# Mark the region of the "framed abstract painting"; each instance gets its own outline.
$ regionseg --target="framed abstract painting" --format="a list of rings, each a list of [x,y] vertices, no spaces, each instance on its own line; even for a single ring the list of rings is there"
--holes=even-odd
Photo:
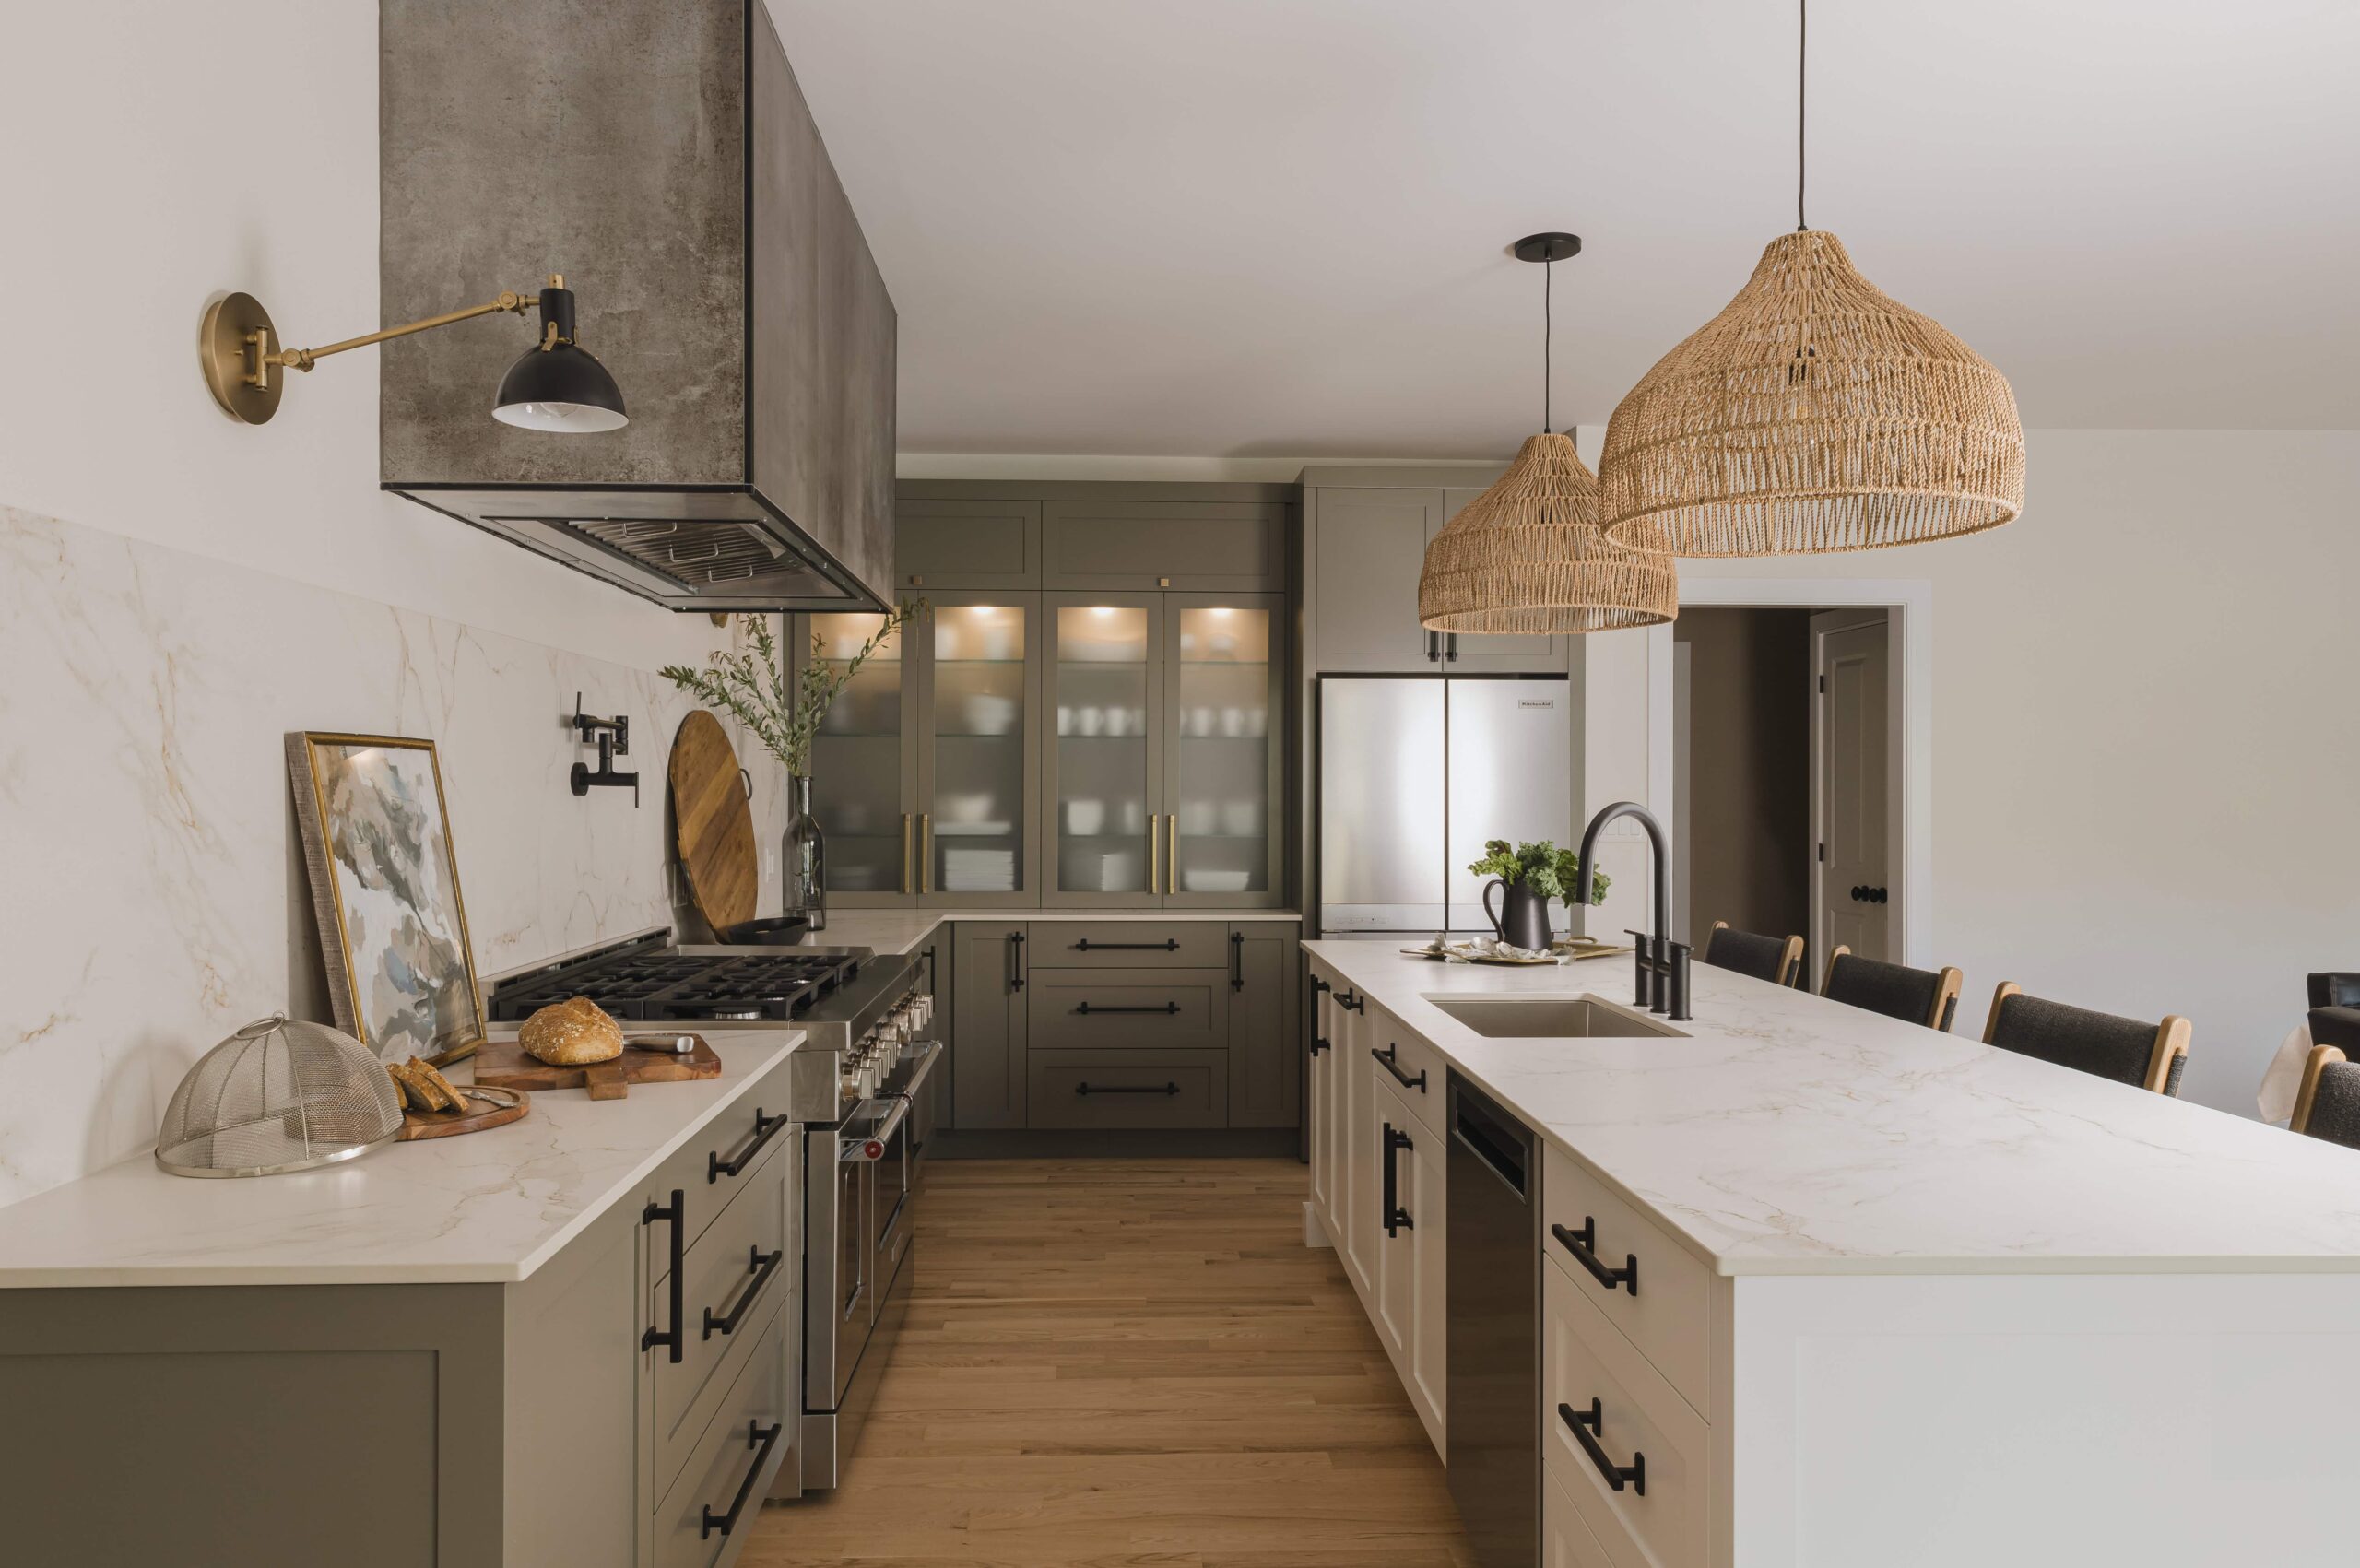
[[[441,1064],[470,1056],[485,1036],[484,1010],[474,966],[435,745],[431,740],[304,732],[287,737],[288,760],[336,1022],[385,1059],[419,1055]]]

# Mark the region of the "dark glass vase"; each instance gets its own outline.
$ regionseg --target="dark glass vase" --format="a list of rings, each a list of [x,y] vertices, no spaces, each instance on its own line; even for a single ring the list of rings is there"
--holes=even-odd
[[[807,775],[789,775],[789,821],[783,836],[783,902],[785,914],[807,915],[811,931],[826,928],[826,845],[824,836],[811,810],[811,779]]]

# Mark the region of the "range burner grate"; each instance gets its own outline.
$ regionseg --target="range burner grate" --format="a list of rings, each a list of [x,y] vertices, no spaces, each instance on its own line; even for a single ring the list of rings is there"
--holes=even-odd
[[[695,956],[666,952],[594,957],[499,987],[491,998],[490,1011],[492,1021],[519,1021],[549,1004],[577,996],[586,996],[617,1019],[643,1021],[743,1020],[790,1021],[859,973],[861,959],[854,955],[757,954]]]

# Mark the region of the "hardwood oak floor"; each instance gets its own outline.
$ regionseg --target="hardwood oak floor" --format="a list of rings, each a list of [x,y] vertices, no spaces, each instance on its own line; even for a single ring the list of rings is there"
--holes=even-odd
[[[923,1195],[911,1315],[842,1489],[825,1497],[765,1509],[740,1561],[748,1568],[1469,1568],[1471,1564],[1439,1463],[1332,1251],[1302,1245],[1305,1167],[1282,1160],[934,1162]]]

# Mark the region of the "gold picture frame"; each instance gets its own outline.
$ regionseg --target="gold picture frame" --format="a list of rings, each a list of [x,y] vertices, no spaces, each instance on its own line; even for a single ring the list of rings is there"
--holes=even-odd
[[[296,732],[286,737],[290,779],[336,1024],[384,1057],[422,1056],[442,1066],[472,1055],[486,1035],[485,1012],[468,932],[437,749],[431,740],[329,732]]]

